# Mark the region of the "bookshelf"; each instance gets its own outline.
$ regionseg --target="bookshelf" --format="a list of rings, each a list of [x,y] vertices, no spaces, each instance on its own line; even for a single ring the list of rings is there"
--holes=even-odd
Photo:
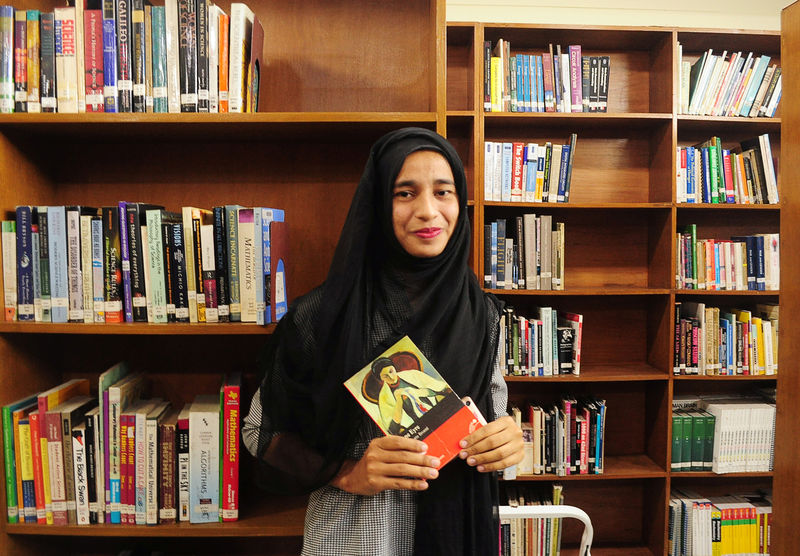
[[[430,0],[371,4],[367,10],[361,2],[248,0],[266,30],[261,112],[254,114],[10,114],[0,116],[0,209],[7,218],[17,204],[67,204],[108,205],[124,199],[154,202],[176,211],[185,205],[205,207],[227,203],[284,208],[290,228],[289,296],[294,299],[324,279],[334,246],[372,143],[385,132],[411,124],[437,130],[443,120],[445,59],[443,36],[445,2]],[[1,323],[0,328],[0,405],[75,377],[87,377],[94,385],[100,372],[123,358],[149,376],[149,395],[161,395],[179,406],[199,393],[216,393],[222,373],[239,369],[244,373],[243,396],[247,405],[257,385],[255,359],[272,328],[241,324],[167,325],[129,324],[109,325]],[[58,527],[0,523],[0,554],[114,554],[124,548],[140,547],[167,553],[288,555],[300,553],[305,507],[305,498],[269,498],[254,489],[249,455],[241,455],[241,494],[239,522],[203,525]],[[57,0],[22,1],[14,7],[52,10]],[[5,517],[5,482],[0,480],[0,497]],[[230,1],[217,3],[230,15]]]
[[[788,160],[786,133],[781,144],[781,117],[789,108],[779,108],[775,118],[706,117],[678,113],[678,42],[683,46],[683,58],[694,61],[708,48],[768,54],[781,63],[781,34],[774,32],[645,27],[607,27],[447,22],[447,133],[468,160],[473,161],[473,269],[483,277],[483,224],[529,212],[553,215],[553,221],[566,222],[565,287],[564,291],[492,290],[524,316],[540,305],[584,314],[581,377],[507,377],[511,403],[553,404],[563,394],[602,396],[608,402],[605,475],[517,477],[518,484],[561,482],[567,503],[580,506],[592,517],[595,533],[593,555],[667,554],[669,489],[684,487],[714,494],[772,486],[777,526],[772,529],[772,551],[779,554],[795,545],[796,535],[790,529],[797,504],[792,504],[790,485],[797,484],[795,431],[797,416],[788,392],[793,391],[791,329],[781,328],[781,374],[774,376],[672,376],[674,302],[683,300],[730,306],[780,302],[786,315],[787,291],[688,291],[675,289],[675,233],[691,222],[708,237],[781,232],[783,236],[782,284],[791,288],[795,258],[785,246],[794,244],[795,227],[785,212],[791,201],[789,192],[778,205],[690,205],[677,203],[675,149],[719,135],[726,145],[769,132],[775,159]],[[745,392],[779,384],[779,417],[775,471],[721,475],[708,472],[670,472],[671,404],[674,395],[689,393]],[[495,45],[500,38],[510,41],[512,53],[543,54],[551,44],[581,44],[584,55],[611,56],[608,113],[533,113],[483,112],[484,40]],[[483,141],[566,142],[572,132],[578,134],[569,204],[484,201]],[[564,530],[564,546],[577,546],[580,530]],[[784,11],[784,29],[792,12],[794,29],[800,29],[800,9]],[[791,183],[794,171],[779,167],[779,184]],[[789,41],[784,36],[784,72],[790,68]],[[786,92],[781,106],[788,107],[798,84],[792,92]]]

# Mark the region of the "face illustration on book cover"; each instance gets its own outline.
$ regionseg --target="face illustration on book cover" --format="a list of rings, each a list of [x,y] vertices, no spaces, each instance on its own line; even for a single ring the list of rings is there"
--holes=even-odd
[[[344,382],[347,388],[384,433],[403,436],[425,441],[429,446],[429,453],[440,457],[442,466],[459,452],[458,442],[482,425],[407,335]]]

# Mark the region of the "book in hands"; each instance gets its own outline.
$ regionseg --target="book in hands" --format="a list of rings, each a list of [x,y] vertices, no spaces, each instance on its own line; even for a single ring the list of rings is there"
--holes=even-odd
[[[383,432],[424,441],[428,446],[427,454],[440,459],[440,469],[460,452],[459,442],[484,424],[480,418],[461,400],[409,337],[405,336],[400,340],[365,366],[344,383],[347,388]]]

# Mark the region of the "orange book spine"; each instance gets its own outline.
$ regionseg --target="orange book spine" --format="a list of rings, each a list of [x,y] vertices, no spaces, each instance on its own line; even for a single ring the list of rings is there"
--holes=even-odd
[[[221,13],[219,17],[218,31],[219,37],[219,61],[218,74],[219,72],[218,108],[220,113],[229,112],[229,37],[230,19],[227,14]]]

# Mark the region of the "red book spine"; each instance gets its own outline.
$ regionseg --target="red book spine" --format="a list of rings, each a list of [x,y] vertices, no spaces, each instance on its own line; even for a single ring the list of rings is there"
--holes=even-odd
[[[120,437],[119,441],[120,459],[120,501],[121,523],[128,524],[127,501],[127,484],[128,468],[127,464],[128,452],[127,434],[128,424],[127,415],[120,415]]]
[[[228,383],[223,385],[221,395],[223,432],[222,437],[223,447],[222,456],[221,511],[221,521],[234,521],[238,519],[239,497],[239,470],[240,402],[240,385]]]
[[[41,445],[40,412],[37,410],[29,414],[30,429],[34,471],[34,480],[36,507],[37,523],[46,524],[46,513],[44,489],[43,468],[42,464]]]
[[[104,88],[103,47],[102,12],[98,9],[84,10],[84,39],[85,73],[86,112],[104,112],[104,100],[103,96]]]
[[[135,487],[136,467],[135,424],[135,415],[128,415],[127,442],[127,478],[126,489],[127,493],[126,504],[124,507],[127,512],[128,518],[128,523],[132,525],[135,524]]]

